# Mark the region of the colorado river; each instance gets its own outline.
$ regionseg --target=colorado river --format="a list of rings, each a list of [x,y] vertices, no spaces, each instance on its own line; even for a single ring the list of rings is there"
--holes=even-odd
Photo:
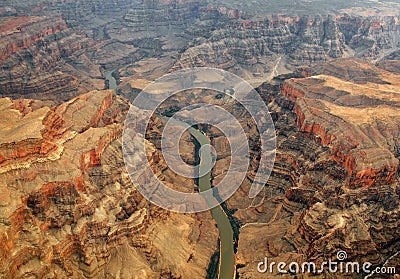
[[[117,83],[115,78],[112,75],[114,71],[115,70],[109,70],[111,71],[106,71],[105,74],[105,80],[106,78],[109,82],[109,89],[111,89],[115,91],[116,91],[117,87]]]
[[[234,237],[232,226],[227,215],[220,205],[211,209],[211,215],[216,222],[219,230],[220,242],[219,274],[218,279],[231,279],[235,277],[236,270],[235,270]],[[209,169],[205,162],[211,162],[211,156],[210,140],[207,136],[197,129],[190,127],[187,130],[196,140],[202,149],[202,153],[200,159],[200,168],[203,167]],[[198,179],[198,185],[201,192],[211,189],[211,170],[206,174]],[[117,87],[117,83],[112,74],[114,70],[105,72],[105,78],[109,80],[109,88],[116,91]],[[174,119],[174,121],[183,126],[186,127],[189,126],[185,123]],[[166,120],[170,119],[163,116],[158,116],[162,119]],[[207,156],[209,157],[202,157]]]
[[[233,230],[229,220],[227,216],[221,206],[218,206],[211,209],[212,216],[216,222],[219,230],[220,238],[220,251],[219,274],[219,279],[231,279],[235,277],[235,258],[234,254],[233,241]],[[202,153],[201,158],[203,159],[203,156],[208,156],[211,157],[210,140],[208,137],[195,128],[192,127],[187,130],[197,141],[204,149],[204,155]],[[211,189],[211,171],[204,176],[199,178],[198,183],[199,188],[201,192]],[[211,158],[208,158],[204,161],[211,162]],[[200,160],[200,168],[202,168],[202,160]],[[203,166],[206,168],[208,166]]]
[[[228,217],[220,205],[210,210],[213,218],[216,222],[219,230],[220,242],[219,276],[219,279],[231,279],[235,277],[235,264],[234,243],[233,239],[234,235],[232,227]],[[202,149],[200,160],[200,169],[204,168],[206,170],[210,169],[209,162],[212,161],[211,157],[212,152],[210,147],[211,141],[204,133],[193,127],[190,127],[186,129],[197,141]],[[211,189],[211,171],[198,179],[198,185],[201,193],[210,189]],[[174,122],[186,127],[189,125],[173,118]],[[160,115],[160,119],[168,120],[169,118]]]

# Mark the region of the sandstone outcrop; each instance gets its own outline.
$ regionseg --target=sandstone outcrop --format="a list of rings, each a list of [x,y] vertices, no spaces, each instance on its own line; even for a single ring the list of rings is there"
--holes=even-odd
[[[107,88],[106,73],[114,70],[119,77],[120,91],[126,95],[130,88],[129,81],[144,73],[149,74],[143,78],[149,80],[176,69],[194,66],[205,66],[223,68],[239,75],[257,86],[279,74],[290,72],[297,66],[312,65],[337,58],[354,57],[375,61],[395,58],[399,45],[399,15],[368,15],[338,12],[332,13],[321,12],[295,14],[277,7],[293,4],[283,3],[252,3],[260,8],[254,13],[240,3],[208,3],[204,1],[144,1],[140,4],[125,0],[109,1],[102,0],[86,1],[38,1],[34,4],[19,0],[5,3],[0,30],[1,59],[4,65],[0,72],[0,88],[2,97],[48,99],[55,101],[56,97],[64,101],[90,90]],[[160,62],[150,67],[152,59]],[[322,9],[322,5],[315,10]]]
[[[1,24],[1,35],[0,42],[1,50],[0,59],[3,66],[0,72],[0,93],[2,97],[23,98],[32,98],[55,101],[64,101],[95,88],[102,89],[103,85],[100,72],[99,68],[89,63],[82,67],[78,60],[85,59],[85,55],[77,54],[83,50],[87,51],[95,43],[81,34],[75,33],[58,14],[44,16],[29,16],[7,17]],[[77,62],[75,68],[67,64],[64,59],[68,56],[74,57]],[[80,72],[88,69],[88,74],[81,77]]]
[[[335,16],[271,16],[261,20],[254,20],[230,21],[210,34],[206,32],[198,32],[195,44],[187,49],[176,63],[176,67],[201,66],[212,66],[232,71],[243,77],[252,80],[264,79],[292,69],[297,66],[312,65],[337,58],[353,56],[366,59],[377,59],[397,50],[399,45],[398,36],[400,30],[398,16],[375,18],[367,18],[342,14]]]
[[[310,12],[302,1],[279,1],[279,10],[275,1],[252,3],[261,9],[249,14],[246,1],[207,4],[203,1],[144,1],[137,3],[129,0],[57,1],[5,0],[0,10],[0,106],[0,277],[121,278],[205,278],[218,247],[218,232],[210,214],[180,215],[169,213],[153,206],[138,193],[126,174],[121,151],[121,133],[129,102],[109,91],[97,91],[108,87],[105,78],[115,76],[121,96],[132,98],[154,79],[174,70],[192,66],[210,66],[228,69],[256,85],[272,78],[257,89],[269,107],[277,131],[277,153],[275,166],[268,182],[256,198],[248,199],[247,194],[257,166],[257,131],[248,116],[238,104],[225,104],[213,94],[204,95],[204,101],[226,106],[241,122],[251,140],[251,167],[241,188],[224,206],[234,227],[238,278],[269,278],[257,272],[257,264],[266,256],[272,261],[319,261],[334,259],[339,250],[347,251],[349,260],[370,261],[374,267],[383,265],[400,267],[399,247],[399,151],[399,15],[380,2],[364,4],[377,7],[373,14],[369,7],[330,13]],[[192,180],[176,176],[166,166],[159,151],[162,122],[154,119],[148,135],[149,156],[153,169],[159,177],[180,191],[192,192],[197,190]],[[203,126],[216,148],[218,160],[213,171],[214,184],[223,178],[229,165],[230,156],[226,140],[216,128]],[[195,163],[193,139],[186,133],[181,141],[183,161]],[[168,109],[192,104],[186,97],[177,95],[161,109]],[[291,5],[301,6],[303,13],[290,14]],[[355,59],[336,59],[344,57],[356,57],[371,61],[374,65]],[[312,276],[308,274],[302,277],[325,278],[328,273]],[[326,1],[318,10],[337,1]],[[280,75],[295,68],[297,73]],[[366,274],[352,275],[363,279]]]
[[[247,195],[257,166],[257,134],[248,115],[235,104],[224,99],[216,99],[213,92],[196,92],[177,94],[160,107],[161,112],[190,105],[193,95],[201,96],[195,101],[217,104],[229,111],[240,121],[250,139],[251,153],[251,167],[240,189],[226,202],[227,212],[238,235],[236,261],[239,278],[264,278],[268,275],[257,272],[257,264],[267,256],[270,262],[298,262],[314,261],[318,267],[323,261],[336,260],[337,251],[347,251],[349,261],[371,262],[374,268],[384,264],[397,267],[399,262],[398,252],[399,223],[398,150],[399,127],[398,99],[399,92],[398,75],[357,59],[343,59],[302,70],[306,77],[298,73],[279,76],[270,83],[265,83],[257,89],[269,107],[277,132],[277,151],[274,169],[262,192],[255,199],[249,199]],[[229,144],[218,129],[203,125],[202,129],[210,136],[217,155],[217,162],[212,174],[214,186],[226,175],[230,161]],[[161,129],[161,122],[156,122],[152,127],[150,140],[159,148],[158,141]],[[171,177],[164,164],[154,165],[164,179]],[[322,278],[329,275],[327,270],[316,275],[304,274],[302,278]],[[365,273],[348,275],[354,278],[364,278]],[[333,278],[342,278],[343,274],[329,274]],[[275,268],[271,276],[280,276]],[[391,62],[391,68],[396,68],[396,62]],[[294,278],[288,274],[282,278]],[[181,187],[181,191],[191,190]]]
[[[298,117],[297,124],[302,131],[313,133],[321,139],[321,143],[326,146],[332,146],[334,158],[343,165],[352,177],[349,187],[370,186],[374,184],[389,184],[395,182],[399,168],[398,152],[400,127],[400,112],[398,108],[400,99],[399,84],[399,76],[364,63],[358,60],[338,60],[311,71],[313,76],[305,79],[293,79],[284,83],[283,94],[296,103],[294,109]]]
[[[93,91],[51,108],[41,101],[0,99],[1,128],[0,159],[1,192],[0,205],[0,273],[2,278],[20,278],[28,276],[74,278],[173,278],[205,277],[211,256],[217,248],[217,232],[210,214],[180,215],[167,212],[151,205],[136,191],[126,172],[122,158],[121,141],[122,126],[129,104],[111,91]]]
[[[258,89],[271,109],[277,132],[277,154],[275,166],[267,185],[259,197],[253,200],[246,198],[247,191],[237,192],[228,202],[228,207],[237,209],[234,215],[241,225],[238,244],[237,267],[239,277],[262,278],[279,275],[276,269],[271,273],[265,274],[257,272],[257,264],[268,257],[269,262],[296,262],[300,264],[307,261],[313,261],[319,266],[323,260],[336,260],[337,251],[347,251],[348,261],[371,262],[373,267],[385,265],[399,268],[398,242],[399,230],[398,140],[399,136],[397,104],[398,90],[398,74],[392,74],[370,64],[357,60],[346,59],[320,65],[303,72],[312,73],[308,78],[301,78],[297,75],[280,76],[271,83],[263,85]],[[323,272],[315,275],[308,273],[299,278],[323,278],[328,274]],[[364,278],[365,274],[347,274],[353,278]],[[331,278],[343,278],[344,274],[330,274]],[[282,278],[293,278],[293,275],[284,274]],[[363,110],[353,115],[345,112]],[[380,275],[385,279],[393,275]],[[387,99],[386,93],[393,97]]]

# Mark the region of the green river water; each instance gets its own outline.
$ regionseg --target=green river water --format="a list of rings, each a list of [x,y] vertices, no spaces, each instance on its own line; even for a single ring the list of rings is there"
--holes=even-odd
[[[216,222],[219,230],[220,242],[219,274],[218,279],[231,279],[235,277],[235,265],[234,242],[234,235],[232,226],[227,215],[221,206],[217,206],[210,210],[213,218]],[[210,156],[206,157],[200,158],[200,168],[210,169],[206,162],[211,162],[211,155],[210,140],[204,133],[193,127],[186,129],[196,140],[203,149],[202,156]],[[198,179],[198,185],[201,193],[212,188],[211,175],[211,171]],[[112,71],[105,72],[105,77],[109,80],[110,88],[116,91],[117,83],[112,75]],[[174,121],[186,128],[187,124],[174,119]],[[159,116],[161,119],[168,120],[169,118],[163,116]]]

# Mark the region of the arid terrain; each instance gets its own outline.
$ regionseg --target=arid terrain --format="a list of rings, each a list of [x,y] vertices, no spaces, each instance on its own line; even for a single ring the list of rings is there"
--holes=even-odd
[[[259,163],[257,128],[243,108],[213,93],[203,93],[201,101],[219,105],[231,111],[245,129],[251,148],[251,165],[239,190],[222,205],[234,232],[236,278],[399,278],[400,264],[400,15],[398,2],[373,1],[350,4],[344,1],[316,1],[313,5],[305,1],[280,1],[276,3],[225,1],[130,1],[126,0],[60,1],[5,1],[0,7],[0,278],[218,278],[220,249],[219,230],[210,212],[180,214],[161,209],[144,198],[132,183],[125,167],[122,150],[122,136],[125,119],[133,98],[153,80],[173,71],[190,67],[215,67],[237,74],[256,88],[268,108],[276,129],[276,159],[270,178],[256,198],[248,198],[248,192]],[[257,264],[267,258],[273,262],[310,261],[320,263],[327,259],[336,259],[337,251],[346,251],[348,261],[370,262],[373,267],[395,267],[398,274],[337,274],[326,271],[319,274],[264,274],[257,271]],[[195,181],[174,174],[162,159],[160,141],[164,122],[154,117],[146,135],[149,161],[158,177],[184,193],[198,190]],[[216,164],[212,171],[212,183],[217,184],[226,174],[230,160],[229,145],[220,130],[204,125],[203,129],[216,149]],[[181,156],[185,162],[196,165],[194,138],[187,133],[179,141]],[[175,111],[194,103],[193,94],[177,94],[161,106],[162,111]]]

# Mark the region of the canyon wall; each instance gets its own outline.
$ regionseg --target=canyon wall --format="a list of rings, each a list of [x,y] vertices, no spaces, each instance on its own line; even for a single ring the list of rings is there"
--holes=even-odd
[[[373,61],[377,61],[395,54],[399,47],[400,28],[398,15],[363,15],[348,13],[318,13],[307,15],[275,13],[252,13],[220,3],[210,4],[204,1],[142,1],[137,3],[125,0],[111,1],[96,0],[92,1],[40,1],[34,5],[17,1],[11,9],[5,4],[0,25],[0,37],[2,67],[0,73],[0,93],[2,97],[31,98],[54,101],[58,98],[64,101],[90,90],[107,88],[105,72],[115,70],[121,92],[131,89],[129,80],[140,78],[150,80],[173,70],[194,66],[218,67],[232,72],[257,85],[281,73],[289,72],[299,66],[308,66],[342,57],[356,57]]]
[[[93,91],[54,107],[49,107],[42,101],[0,99],[0,106],[1,122],[0,163],[1,188],[0,207],[0,277],[5,278],[39,277],[84,278],[187,278],[191,276],[205,278],[210,259],[217,247],[218,232],[210,214],[184,215],[171,213],[153,206],[138,193],[126,173],[122,156],[121,143],[122,126],[128,107],[127,101],[115,96],[112,91]]]
[[[243,192],[239,191],[228,201],[228,207],[237,210],[234,214],[241,226],[237,254],[239,278],[264,278],[269,275],[278,276],[276,267],[272,273],[264,274],[257,272],[257,264],[267,257],[269,262],[302,262],[313,261],[318,267],[323,261],[336,260],[337,251],[345,251],[349,257],[345,261],[371,262],[373,267],[385,265],[399,268],[400,259],[398,254],[399,222],[399,125],[398,98],[399,94],[398,73],[386,71],[369,63],[354,59],[345,59],[318,65],[302,72],[311,74],[307,77],[296,74],[277,77],[270,83],[263,84],[258,90],[270,107],[277,131],[277,154],[272,174],[261,194],[253,200],[247,198],[247,186],[243,184]],[[329,273],[332,278],[363,278],[367,275],[362,273],[356,274]],[[329,274],[323,272],[314,275],[307,273],[300,278],[324,278]],[[394,69],[399,62],[387,61]],[[284,274],[282,278],[294,278],[290,274]],[[394,278],[389,275],[379,275],[383,278]]]

